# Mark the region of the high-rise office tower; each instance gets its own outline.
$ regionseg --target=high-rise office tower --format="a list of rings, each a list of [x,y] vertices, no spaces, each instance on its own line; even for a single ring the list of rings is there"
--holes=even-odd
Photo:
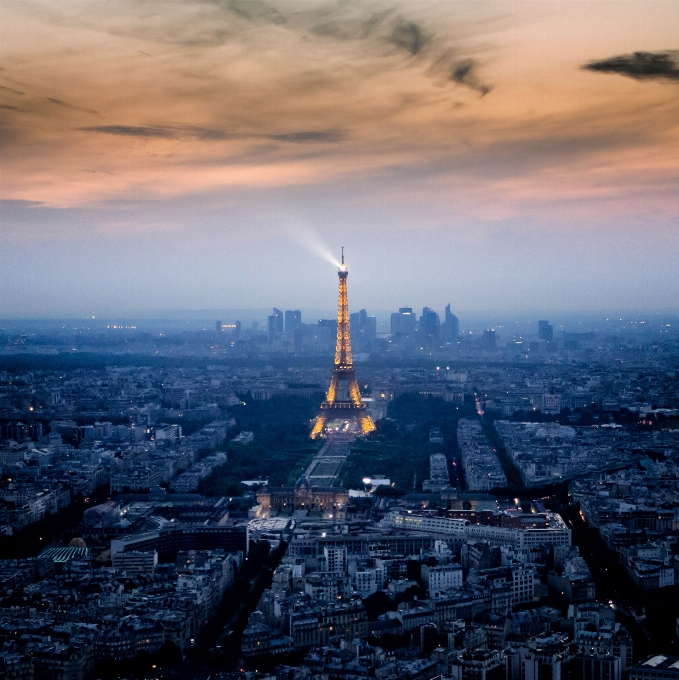
[[[296,328],[300,327],[302,323],[301,314],[301,310],[286,310],[285,315],[285,332],[289,334],[293,333]]]
[[[440,322],[438,313],[427,307],[424,307],[420,319],[420,325],[419,330],[426,338],[428,343],[436,342],[440,336]]]
[[[403,307],[391,315],[391,333],[395,335],[408,336],[414,334],[416,323],[416,315],[411,307]]]
[[[350,327],[351,335],[354,345],[358,351],[369,351],[372,347],[373,342],[376,338],[376,317],[368,315],[364,308],[358,312],[350,314]]]
[[[375,341],[377,337],[377,320],[375,316],[367,316],[366,323],[366,332],[367,340],[371,343]]]
[[[548,320],[540,320],[538,323],[538,333],[539,339],[551,342],[553,339],[553,325],[549,324]]]
[[[390,332],[394,335],[400,334],[400,314],[397,312],[391,314],[390,321]]]
[[[284,331],[284,316],[282,311],[274,307],[273,310],[273,315],[275,319],[275,329],[277,334],[282,334]]]
[[[442,339],[446,342],[455,342],[459,334],[459,321],[457,316],[451,312],[450,305],[448,304],[445,309],[445,320],[441,327],[442,335]]]
[[[269,316],[267,320],[268,324],[268,339],[270,343],[278,339],[283,332],[284,328],[284,317],[282,311],[274,307],[273,310],[273,314]]]
[[[360,316],[358,312],[350,313],[350,329],[351,335],[355,343],[358,336],[359,329],[360,325]]]

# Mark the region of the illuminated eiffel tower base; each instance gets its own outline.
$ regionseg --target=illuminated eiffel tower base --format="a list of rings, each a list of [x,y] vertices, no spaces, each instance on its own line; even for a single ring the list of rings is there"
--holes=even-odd
[[[316,420],[310,436],[312,439],[336,432],[365,435],[376,429],[371,417],[366,412],[366,406],[361,400],[360,390],[356,379],[353,365],[351,348],[347,290],[348,269],[344,262],[344,256],[342,251],[342,262],[338,270],[339,282],[337,333],[334,366],[330,383],[325,399],[321,405],[321,412]]]

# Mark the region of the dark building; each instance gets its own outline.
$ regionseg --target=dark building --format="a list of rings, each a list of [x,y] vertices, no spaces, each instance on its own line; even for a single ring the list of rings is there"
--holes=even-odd
[[[456,341],[459,334],[459,322],[458,317],[451,312],[450,308],[450,304],[448,304],[445,309],[445,320],[441,327],[441,332],[443,341],[448,343]]]
[[[282,311],[276,308],[273,308],[273,316],[275,320],[275,329],[277,334],[283,333],[284,329],[284,316]]]
[[[583,667],[583,661],[576,658],[576,645],[567,641],[566,637],[556,634],[539,636],[528,642],[528,649],[523,664],[524,677],[528,680],[581,680],[582,676],[578,673]]]
[[[273,308],[273,314],[268,317],[268,338],[269,342],[273,342],[284,332],[284,319],[282,311],[276,308]]]
[[[664,679],[668,680],[675,679],[679,679],[679,657],[666,655],[656,655],[636,664],[630,668],[629,675],[629,680],[657,680]]]
[[[111,542],[112,553],[136,551],[140,552],[157,550],[162,561],[175,561],[178,551],[195,550],[209,550],[222,549],[226,551],[242,551],[247,554],[247,530],[243,527],[207,526],[189,526],[185,527],[169,525],[158,530],[124,536]]]
[[[377,336],[377,320],[375,316],[367,316],[365,328],[366,332],[366,336],[369,342],[371,342],[375,340]]]
[[[337,323],[336,319],[320,319],[318,322],[318,337],[319,343],[325,347],[333,347],[335,346],[337,330]]]
[[[373,343],[376,338],[376,317],[368,315],[364,308],[358,312],[350,314],[350,331],[354,347],[358,351],[367,351],[371,349]]]
[[[496,333],[495,329],[485,329],[482,337],[481,342],[483,349],[490,350],[494,350],[496,347]]]
[[[440,336],[440,321],[438,313],[427,307],[424,307],[420,319],[419,331],[426,338],[425,342],[432,344],[439,340]]]
[[[549,324],[548,320],[540,320],[538,323],[538,333],[539,339],[550,342],[553,341],[553,325]]]
[[[285,332],[290,334],[294,332],[296,328],[301,327],[302,323],[302,318],[300,310],[286,310],[285,315]]]
[[[456,680],[506,680],[506,665],[501,653],[494,650],[478,650],[471,652],[466,652],[451,662],[450,667],[450,677]]]
[[[563,345],[564,349],[574,350],[583,347],[596,345],[597,341],[597,335],[593,332],[571,332],[563,331]]]
[[[575,664],[575,670],[577,677],[583,680],[620,680],[622,676],[621,671],[621,660],[617,657],[607,654],[603,655],[599,654],[580,654],[576,657]]]
[[[391,333],[396,336],[409,336],[414,333],[416,324],[416,315],[411,307],[399,308],[399,311],[391,315]]]
[[[357,335],[360,324],[360,312],[355,312],[350,314],[350,332],[353,339],[355,340]],[[364,312],[366,310],[360,310]]]
[[[16,423],[9,423],[0,425],[0,439],[5,440],[12,440],[19,442],[30,440],[36,441],[43,433],[43,427],[41,422],[31,423],[26,424],[18,422]]]
[[[294,328],[293,333],[293,348],[294,352],[298,353],[302,351],[303,347],[303,335],[304,337],[303,328],[301,326]]]

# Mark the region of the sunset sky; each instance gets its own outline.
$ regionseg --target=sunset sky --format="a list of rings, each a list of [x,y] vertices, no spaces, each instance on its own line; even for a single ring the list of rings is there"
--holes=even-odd
[[[428,2],[203,0],[3,1],[1,10],[0,135],[2,145],[0,263],[0,317],[21,317],[141,314],[155,310],[264,307],[333,307],[336,282],[333,267],[321,254],[345,246],[350,270],[350,305],[370,310],[429,305],[440,311],[450,301],[454,310],[630,310],[679,308],[679,2],[630,1],[610,2]]]

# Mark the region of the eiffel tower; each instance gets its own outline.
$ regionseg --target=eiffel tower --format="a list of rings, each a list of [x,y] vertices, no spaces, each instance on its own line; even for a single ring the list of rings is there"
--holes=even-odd
[[[341,430],[355,434],[357,430],[362,434],[367,434],[376,429],[371,417],[366,413],[366,406],[361,400],[360,390],[356,379],[353,365],[351,348],[347,290],[348,269],[344,261],[344,254],[342,249],[342,260],[338,270],[339,284],[337,331],[334,364],[330,383],[325,399],[321,405],[321,413],[317,418],[311,433],[311,439],[325,435],[327,425],[332,422],[339,421],[347,425]]]

